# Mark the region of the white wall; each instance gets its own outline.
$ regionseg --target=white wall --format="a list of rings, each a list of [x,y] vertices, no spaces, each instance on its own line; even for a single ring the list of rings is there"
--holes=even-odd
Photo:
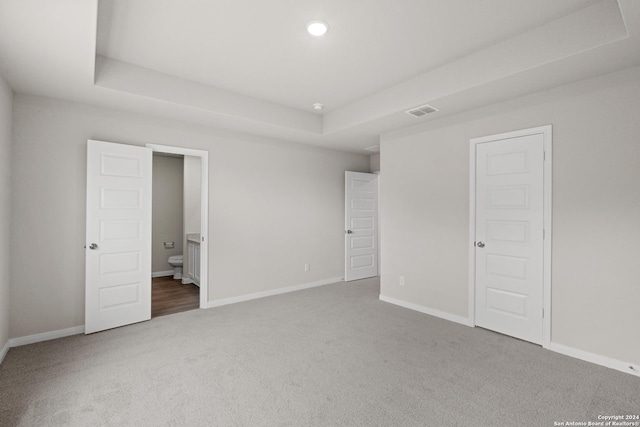
[[[82,325],[84,321],[84,268],[86,139],[94,139],[141,145],[147,142],[209,150],[209,226],[210,242],[208,291],[210,300],[236,296],[342,276],[343,266],[344,170],[369,171],[369,156],[341,152],[228,132],[176,122],[46,98],[18,94],[14,101],[14,169],[12,262],[15,272],[12,282],[10,336],[16,337]],[[304,263],[311,263],[311,272],[304,273]]]
[[[153,186],[152,209],[152,272],[160,272],[174,270],[167,261],[170,256],[183,254],[183,157],[173,157],[160,154],[153,154]],[[164,242],[170,242],[174,242],[174,249],[165,249]]]
[[[184,226],[184,234],[183,239],[185,248],[189,247],[186,241],[186,234],[197,233],[201,233],[201,158],[192,156],[184,156]],[[184,249],[184,266],[188,266],[189,261],[188,250]]]
[[[184,227],[185,233],[200,233],[201,223],[201,158],[192,156],[184,156]]]
[[[13,95],[12,91],[1,75],[0,77],[0,360],[2,356],[2,350],[9,340],[9,316],[10,278],[11,274],[10,267],[10,234],[11,178],[12,112],[12,105]]]
[[[469,139],[476,137],[549,124],[553,126],[552,342],[622,361],[640,364],[640,344],[638,328],[640,324],[640,261],[640,90],[640,69],[636,68],[473,112],[428,123],[422,126],[383,136],[381,145],[385,168],[381,186],[382,256],[385,260],[381,286],[383,295],[463,317],[467,317],[468,287]],[[403,288],[397,282],[400,274],[407,276]]]
[[[374,154],[370,155],[370,172],[379,172],[380,170],[380,154]]]

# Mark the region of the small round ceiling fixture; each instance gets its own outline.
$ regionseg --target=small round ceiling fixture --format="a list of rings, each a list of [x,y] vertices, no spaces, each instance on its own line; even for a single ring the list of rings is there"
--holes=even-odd
[[[308,23],[306,28],[309,33],[310,34],[314,36],[322,36],[326,34],[329,28],[328,24],[325,22],[321,20],[313,20]]]
[[[314,103],[313,106],[314,110],[318,110],[318,111],[323,109],[324,107],[324,105],[320,103]]]

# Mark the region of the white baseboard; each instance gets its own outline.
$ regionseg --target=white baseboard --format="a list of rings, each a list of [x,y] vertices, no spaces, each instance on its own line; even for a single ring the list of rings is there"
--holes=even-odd
[[[419,312],[437,317],[454,322],[467,326],[474,326],[468,318],[452,314],[427,307],[392,298],[380,294],[379,299],[384,302],[390,303],[396,305]]]
[[[9,350],[11,346],[10,345],[10,341],[7,341],[3,347],[0,351],[0,364],[1,364]]]
[[[162,277],[173,276],[174,274],[174,270],[166,270],[168,271],[164,271],[152,272],[151,278]]]
[[[342,278],[338,277],[309,283],[274,289],[272,290],[254,293],[233,297],[209,301],[206,308],[211,308],[247,301],[280,294],[292,292],[335,283],[342,281]]]
[[[577,349],[553,342],[551,342],[547,349],[561,354],[613,369],[626,373],[640,377],[640,365],[625,362],[600,355]],[[406,308],[445,319],[468,326],[474,326],[469,319],[415,304],[380,295],[379,300]]]
[[[626,362],[556,343],[552,341],[547,349],[565,355],[640,377],[640,365]],[[342,278],[332,278],[319,281],[234,297],[211,301],[207,304],[207,308],[216,307],[301,290],[330,284],[342,281]],[[75,327],[9,339],[0,351],[0,362],[1,364],[10,348],[84,333],[86,328],[82,325]],[[378,299],[382,301],[468,326],[473,326],[468,318],[462,317],[423,306],[380,295]]]
[[[64,329],[41,333],[22,337],[12,338],[9,341],[9,347],[16,347],[29,344],[55,339],[70,336],[84,333],[85,329],[84,325],[80,326]]]
[[[181,283],[184,285],[188,284],[192,284],[195,286],[200,287],[200,284],[196,282],[192,279],[187,277],[183,277]]]
[[[551,342],[548,348],[548,350],[596,364],[640,377],[640,365],[636,365],[593,353],[581,350],[553,342]]]

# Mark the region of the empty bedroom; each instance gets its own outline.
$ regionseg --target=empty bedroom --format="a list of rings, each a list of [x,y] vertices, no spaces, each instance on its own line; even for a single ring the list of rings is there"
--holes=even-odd
[[[640,426],[640,63],[640,2],[633,0],[355,0],[273,0],[0,0],[0,426],[277,426]]]

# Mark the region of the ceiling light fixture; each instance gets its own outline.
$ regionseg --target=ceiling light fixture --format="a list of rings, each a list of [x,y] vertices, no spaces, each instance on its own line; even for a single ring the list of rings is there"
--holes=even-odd
[[[325,22],[321,20],[313,20],[308,23],[306,28],[309,33],[310,34],[314,36],[322,36],[326,34],[329,28],[328,24]]]
[[[313,106],[314,110],[322,110],[324,107],[324,105],[320,103],[314,103]]]

